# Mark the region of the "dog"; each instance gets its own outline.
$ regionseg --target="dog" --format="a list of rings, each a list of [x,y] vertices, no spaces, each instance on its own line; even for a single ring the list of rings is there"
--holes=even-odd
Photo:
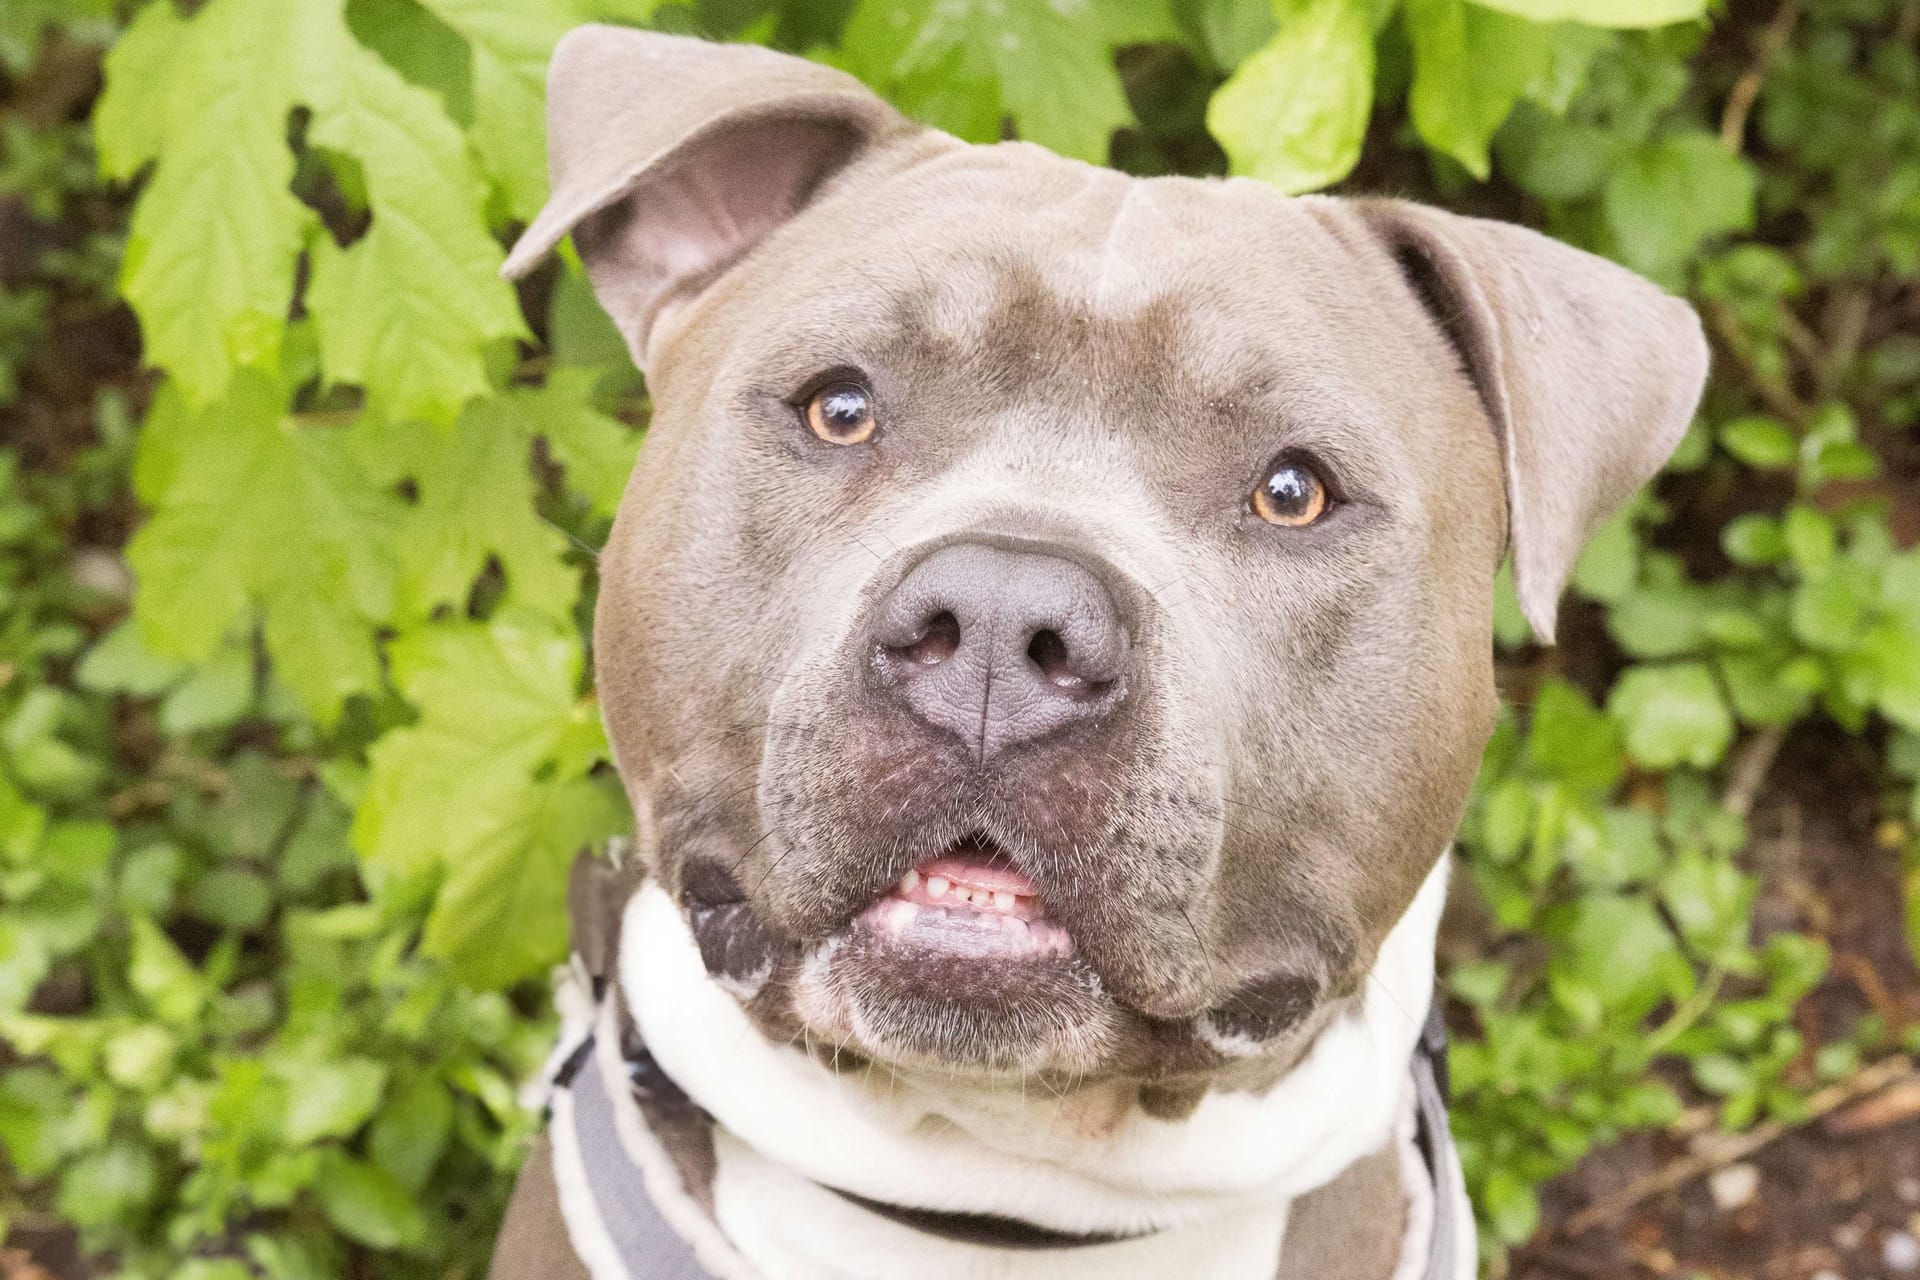
[[[1472,1275],[1474,1235],[1441,1107],[1432,959],[1452,840],[1497,713],[1490,640],[1496,570],[1509,555],[1519,604],[1543,643],[1582,541],[1668,458],[1699,400],[1708,353],[1694,312],[1623,269],[1530,231],[1389,199],[1288,198],[1247,179],[1132,178],[1015,142],[975,146],[913,123],[840,71],[762,49],[594,26],[563,39],[549,73],[550,198],[505,266],[521,276],[568,236],[653,394],[654,418],[602,557],[593,658],[614,758],[637,819],[630,851],[575,868],[575,954],[544,1137],[523,1174],[497,1245],[493,1277],[1236,1277],[1354,1280]]]

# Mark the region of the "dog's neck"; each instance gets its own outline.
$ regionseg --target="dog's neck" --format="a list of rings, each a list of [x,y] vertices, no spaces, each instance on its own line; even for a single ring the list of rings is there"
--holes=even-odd
[[[650,885],[629,904],[622,932],[619,981],[644,1039],[661,1065],[716,1121],[715,1213],[734,1247],[768,1274],[787,1276],[1068,1276],[1084,1261],[1101,1274],[1273,1275],[1290,1203],[1384,1146],[1408,1112],[1407,1065],[1432,993],[1434,942],[1448,874],[1443,857],[1383,945],[1362,997],[1323,1030],[1292,1072],[1262,1094],[1211,1092],[1185,1121],[1162,1121],[1095,1089],[1055,1098],[1010,1088],[930,1082],[872,1072],[838,1073],[793,1046],[771,1044],[705,972],[682,916],[663,891]],[[825,1189],[830,1186],[888,1204],[1019,1219],[1054,1231],[1141,1237],[1111,1244],[1025,1254],[956,1244],[880,1217]]]

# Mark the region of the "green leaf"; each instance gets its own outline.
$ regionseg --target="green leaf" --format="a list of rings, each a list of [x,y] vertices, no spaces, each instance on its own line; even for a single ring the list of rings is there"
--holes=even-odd
[[[12,1067],[0,1079],[0,1147],[6,1151],[9,1165],[28,1180],[37,1180],[55,1169],[72,1145],[70,1121],[77,1102],[67,1081],[47,1066]],[[6,921],[0,921],[0,932],[4,931]]]
[[[1463,0],[1406,0],[1406,25],[1413,52],[1414,70],[1408,105],[1415,128],[1428,145],[1458,160],[1473,176],[1484,181],[1489,175],[1488,143],[1528,86],[1546,73],[1554,53],[1549,29]]]
[[[1881,712],[1896,724],[1920,733],[1920,632],[1895,624],[1881,624],[1872,630],[1861,644],[1861,657],[1877,671],[1877,687],[1874,698]]]
[[[1623,674],[1608,698],[1608,710],[1623,723],[1627,750],[1637,763],[1649,768],[1666,769],[1685,763],[1703,769],[1721,760],[1734,735],[1732,715],[1709,666],[1695,662],[1653,666],[1635,666]]]
[[[1769,725],[1786,725],[1804,714],[1812,699],[1812,691],[1794,687],[1781,680],[1780,657],[1773,653],[1745,654],[1722,654],[1717,663],[1732,702],[1742,720],[1752,724]]]
[[[1726,1054],[1710,1053],[1693,1059],[1690,1064],[1691,1073],[1696,1083],[1708,1092],[1723,1096],[1730,1095],[1750,1087],[1752,1083],[1752,1071],[1748,1064],[1737,1058]]]
[[[294,1059],[276,1065],[288,1085],[288,1100],[283,1132],[288,1143],[299,1147],[320,1139],[349,1137],[375,1113],[388,1072],[385,1064],[367,1057]]]
[[[140,445],[145,475],[141,495],[155,510],[152,518],[133,538],[126,553],[139,584],[134,613],[144,641],[155,653],[203,662],[256,606],[264,613],[267,644],[280,676],[321,723],[331,723],[346,697],[381,685],[373,629],[392,615],[394,571],[388,540],[400,507],[397,499],[374,489],[353,461],[343,429],[304,426],[284,416],[284,390],[263,374],[240,373],[226,398],[195,415],[172,389],[163,387]]]
[[[413,1196],[386,1171],[354,1159],[338,1149],[325,1150],[315,1188],[328,1219],[345,1235],[375,1249],[392,1249],[420,1243],[426,1233],[426,1221]]]
[[[44,936],[21,921],[0,917],[0,1011],[13,1012],[25,1009],[50,971],[53,957]]]
[[[440,605],[463,606],[478,575],[493,557],[507,574],[508,600],[561,620],[568,619],[579,591],[578,574],[560,560],[568,546],[565,536],[538,516],[530,464],[531,444],[517,399],[489,397],[471,402],[453,432],[409,430],[405,445],[420,500],[401,519],[393,546],[399,567],[397,603],[401,619],[424,618]]]
[[[1592,893],[1555,909],[1546,917],[1545,932],[1555,945],[1548,969],[1555,995],[1589,1027],[1633,1025],[1664,999],[1682,997],[1693,988],[1693,972],[1653,904],[1642,897]]]
[[[1524,778],[1508,778],[1485,795],[1482,818],[1482,833],[1486,855],[1497,862],[1506,862],[1516,857],[1522,848],[1528,831],[1532,812],[1532,790]]]
[[[183,1025],[193,1021],[204,1006],[209,993],[206,982],[158,925],[144,918],[134,917],[127,922],[133,943],[127,973],[129,983],[163,1021],[175,1025]]]
[[[1275,5],[1269,0],[1184,0],[1176,6],[1176,14],[1185,24],[1216,68],[1223,73],[1230,72],[1269,40],[1276,30]]]
[[[532,219],[547,197],[544,131],[529,124],[543,119],[547,60],[557,39],[580,20],[571,5],[558,0],[422,0],[423,5],[464,38],[470,48],[473,119],[470,134],[483,168],[506,195],[507,214],[523,222]]]
[[[172,689],[161,704],[159,720],[164,731],[174,736],[216,728],[224,728],[238,722],[254,704],[255,678],[253,646],[241,637],[221,646],[185,680]]]
[[[630,821],[624,802],[611,787],[594,778],[578,778],[538,789],[530,802],[452,865],[426,924],[422,945],[425,953],[446,959],[460,980],[481,988],[499,988],[550,965],[564,956],[566,937],[566,893],[569,869],[577,853],[627,829]]]
[[[1046,3],[1006,3],[1002,0],[860,0],[844,31],[841,50],[857,74],[895,98],[911,113],[977,141],[995,141],[1001,113],[1011,116],[1023,137],[1071,157],[1104,164],[1112,132],[1132,119],[1111,54],[1114,33],[1092,0],[1050,0]]]
[[[266,1280],[331,1280],[339,1274],[338,1260],[330,1256],[333,1250],[317,1247],[315,1243],[291,1235],[276,1237],[256,1233],[247,1238],[248,1255],[259,1267]]]
[[[1624,766],[1619,732],[1613,721],[1594,707],[1583,691],[1563,680],[1552,679],[1543,684],[1534,701],[1527,752],[1534,765],[1551,776],[1583,790],[1599,793],[1609,792],[1618,781]]]
[[[1617,603],[1607,616],[1607,629],[1630,656],[1643,659],[1676,657],[1696,650],[1705,643],[1709,609],[1706,593],[1690,584],[1642,587]]]
[[[1832,519],[1824,513],[1802,505],[1796,505],[1788,509],[1783,529],[1786,548],[1795,565],[1804,573],[1814,574],[1824,572],[1834,561],[1838,553],[1838,533]]]
[[[76,680],[82,688],[97,692],[124,692],[137,697],[155,696],[181,680],[189,671],[186,664],[152,654],[141,641],[137,626],[123,622],[111,630],[90,648],[76,670]]]
[[[609,369],[631,373],[632,360],[625,341],[604,309],[600,306],[576,257],[564,245],[559,256],[565,267],[556,278],[547,311],[548,349],[557,369],[566,372],[585,368],[598,375]]]
[[[1706,132],[1693,132],[1670,135],[1649,143],[1614,170],[1606,185],[1602,204],[1621,262],[1664,283],[1677,284],[1682,267],[1705,242],[1720,235],[1753,228],[1757,177],[1752,164]]]
[[[354,824],[353,840],[376,877],[412,878],[443,867],[467,903],[486,882],[513,884],[524,859],[544,870],[552,865],[552,843],[579,833],[555,803],[587,799],[574,785],[606,751],[596,706],[577,694],[582,658],[578,634],[535,616],[511,612],[489,623],[429,627],[402,637],[391,650],[395,680],[422,712],[417,724],[385,734],[371,749],[372,776]],[[536,955],[549,955],[558,938],[557,918],[543,906],[535,916],[517,913],[502,899],[486,905],[498,914],[499,927],[490,937],[474,938],[443,913],[428,927],[435,942],[459,964],[497,974]],[[499,961],[475,953],[469,945],[498,950]],[[588,805],[595,826],[603,825],[604,811]],[[553,878],[564,882],[564,865]]]
[[[147,5],[105,59],[106,87],[93,119],[103,171],[125,181],[151,162],[158,161],[132,216],[122,274],[122,291],[141,320],[145,360],[173,374],[196,401],[221,395],[238,366],[276,367],[292,291],[297,258],[316,220],[289,192],[295,164],[286,142],[287,116],[295,102],[295,71],[286,36],[286,15],[278,5],[250,0],[213,0],[187,19],[171,4]]]
[[[1660,892],[1676,925],[1698,957],[1734,969],[1748,967],[1746,940],[1751,906],[1756,889],[1754,879],[1742,873],[1730,860],[1712,857],[1695,849],[1679,850],[1663,878]]]
[[[1503,559],[1495,577],[1493,603],[1493,628],[1496,639],[1503,648],[1513,649],[1529,643],[1533,638],[1532,626],[1525,617],[1513,584],[1510,559]]]
[[[1372,103],[1375,47],[1365,5],[1356,0],[1310,0],[1286,15],[1274,37],[1244,63],[1213,96],[1207,111],[1207,128],[1226,151],[1234,172],[1256,177],[1290,193],[1310,191],[1343,179],[1358,160]]]
[[[1758,513],[1750,513],[1735,518],[1722,530],[1721,543],[1730,558],[1740,565],[1755,567],[1777,564],[1787,558],[1787,546],[1781,523],[1778,519]]]
[[[369,1138],[369,1150],[374,1162],[410,1191],[423,1188],[446,1148],[453,1123],[453,1103],[446,1085],[436,1078],[421,1076],[400,1087],[375,1119]]]
[[[564,369],[555,371],[540,390],[515,390],[503,398],[529,433],[543,438],[564,469],[567,486],[587,496],[596,514],[612,515],[631,475],[641,435],[621,421],[594,409],[591,394],[597,377],[589,370]]]
[[[1792,465],[1798,454],[1799,442],[1786,426],[1777,419],[1761,415],[1750,415],[1731,420],[1722,426],[1719,434],[1720,442],[1733,456],[1750,466],[1762,468],[1784,468]]]
[[[106,1044],[103,1063],[107,1076],[124,1087],[146,1093],[156,1092],[165,1084],[173,1069],[175,1056],[179,1048],[179,1040],[165,1028],[156,1024],[148,1023],[126,1030],[112,1037]]]
[[[237,867],[225,867],[211,870],[194,883],[189,898],[189,906],[193,913],[224,928],[245,931],[259,928],[271,914],[273,903],[269,887],[257,872]]]
[[[1699,19],[1706,13],[1707,0],[1477,0],[1488,7],[1539,23],[1567,21],[1606,28],[1646,28]]]
[[[1811,648],[1832,651],[1847,651],[1857,643],[1866,618],[1872,585],[1863,573],[1847,571],[1859,569],[1855,564],[1836,564],[1831,569],[1800,584],[1794,591],[1791,612],[1791,622],[1794,635]]]
[[[522,337],[525,332],[512,290],[497,274],[504,255],[477,215],[486,191],[463,137],[433,94],[409,84],[348,32],[336,0],[296,9],[301,97],[314,111],[307,141],[355,158],[366,181],[373,223],[362,238],[343,249],[324,237],[316,247],[308,299],[329,379],[363,383],[376,413],[448,421],[465,401],[488,390],[481,348],[490,341]]]
[[[1664,855],[1653,816],[1642,810],[1613,806],[1604,810],[1593,838],[1572,843],[1568,852],[1569,864],[1583,885],[1594,888],[1618,888],[1649,878],[1659,869]]]
[[[1573,575],[1573,583],[1584,596],[1608,604],[1616,604],[1632,591],[1639,578],[1640,566],[1640,542],[1636,520],[1632,508],[1615,513],[1591,538],[1576,564]]]
[[[82,1228],[96,1228],[132,1217],[150,1204],[159,1189],[159,1167],[149,1148],[126,1141],[116,1141],[112,1145],[79,1158],[61,1176],[58,1203],[61,1214]]]
[[[1485,1182],[1478,1202],[1497,1242],[1516,1245],[1533,1236],[1539,1222],[1540,1210],[1538,1196],[1532,1184],[1516,1173],[1497,1169]]]
[[[1600,126],[1564,119],[1523,100],[1494,142],[1503,174],[1525,190],[1543,200],[1557,202],[1581,201],[1598,191],[1622,150],[1631,142]]]

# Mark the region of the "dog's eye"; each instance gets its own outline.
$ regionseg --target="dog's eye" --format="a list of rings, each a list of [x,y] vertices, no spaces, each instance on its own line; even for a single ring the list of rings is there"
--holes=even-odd
[[[837,381],[822,387],[807,399],[803,412],[807,425],[817,437],[832,444],[853,445],[866,442],[875,434],[877,423],[872,396],[865,386],[849,381]]]
[[[1329,505],[1327,488],[1320,475],[1310,466],[1297,462],[1282,462],[1256,487],[1252,497],[1252,507],[1260,518],[1272,524],[1290,527],[1301,527],[1312,524],[1323,516]]]

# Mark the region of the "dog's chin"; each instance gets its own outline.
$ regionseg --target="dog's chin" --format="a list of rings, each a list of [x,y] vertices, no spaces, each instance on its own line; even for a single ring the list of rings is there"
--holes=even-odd
[[[817,1040],[847,1046],[889,1067],[923,1073],[980,1078],[1090,1075],[1110,1060],[1123,1014],[1064,926],[1048,918],[1019,876],[978,866],[945,876],[938,862],[912,872],[839,933],[811,950],[795,984],[795,1009]]]

